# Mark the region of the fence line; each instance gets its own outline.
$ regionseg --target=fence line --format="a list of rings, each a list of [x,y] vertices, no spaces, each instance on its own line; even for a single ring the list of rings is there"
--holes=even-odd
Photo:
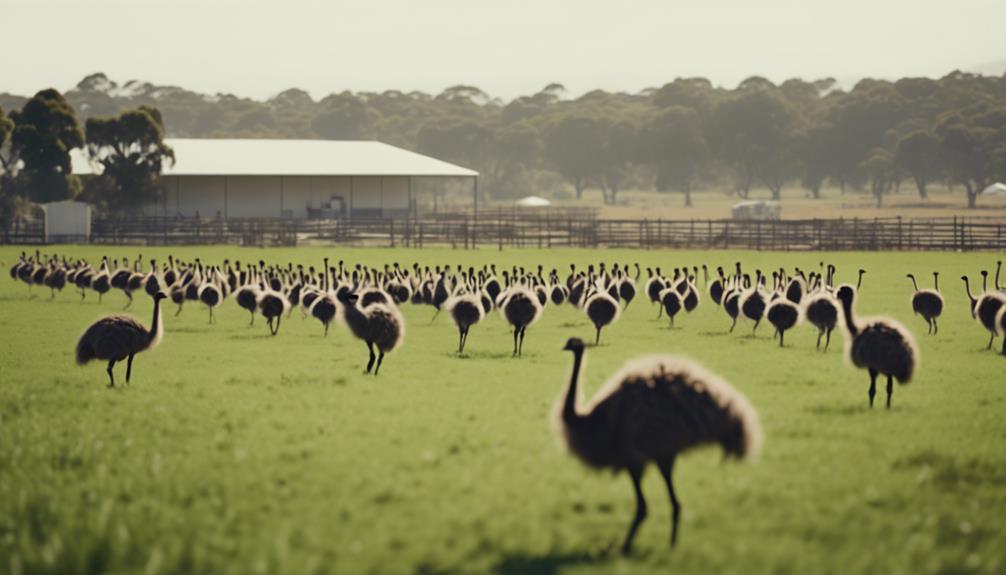
[[[90,241],[96,244],[188,245],[219,244],[262,246],[339,245],[424,247],[429,246],[448,246],[456,248],[587,247],[738,249],[807,251],[878,250],[1006,250],[1006,220],[972,218],[904,219],[900,218],[755,221],[719,220],[616,220],[488,212],[434,218],[343,220],[237,219],[210,221],[164,218],[96,218],[92,225]],[[8,232],[9,243],[44,243],[43,229],[39,222],[18,222]]]

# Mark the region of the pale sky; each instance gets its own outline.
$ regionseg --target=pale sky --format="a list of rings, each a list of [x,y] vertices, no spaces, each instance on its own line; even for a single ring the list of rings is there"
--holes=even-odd
[[[0,91],[28,94],[49,86],[67,90],[88,73],[102,71],[120,84],[132,79],[177,85],[198,91],[264,98],[291,87],[304,88],[317,99],[334,91],[422,90],[435,93],[452,84],[473,84],[502,99],[534,92],[553,81],[564,83],[573,96],[592,89],[636,91],[684,76],[702,75],[728,87],[755,73],[777,81],[790,77],[855,79],[861,77],[940,76],[956,68],[968,69],[998,61],[1006,67],[1006,0],[492,0],[355,0],[0,0],[5,65],[0,72]]]

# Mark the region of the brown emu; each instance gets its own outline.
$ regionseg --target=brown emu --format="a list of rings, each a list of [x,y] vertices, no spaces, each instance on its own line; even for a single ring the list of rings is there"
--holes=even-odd
[[[354,335],[366,343],[370,354],[366,373],[378,374],[384,355],[394,350],[402,343],[405,333],[405,322],[396,307],[382,304],[373,304],[364,309],[357,306],[358,296],[354,293],[347,291],[339,291],[337,298],[340,304],[339,309],[342,319]],[[374,346],[378,348],[379,356],[375,356]]]
[[[893,391],[893,379],[897,379],[900,384],[906,384],[911,381],[917,367],[919,352],[913,336],[906,328],[896,321],[886,318],[872,318],[857,322],[852,309],[856,294],[852,287],[847,285],[839,287],[836,296],[842,305],[845,325],[849,337],[846,348],[847,357],[855,367],[868,370],[871,382],[868,393],[870,406],[872,409],[876,390],[876,381],[878,374],[887,376],[887,395],[886,406],[889,410]]]
[[[464,349],[471,326],[477,324],[483,319],[486,312],[480,294],[474,293],[453,296],[444,303],[444,307],[449,313],[458,329],[459,335],[458,355],[464,353]]]
[[[132,361],[135,354],[157,346],[163,335],[163,326],[160,311],[160,302],[167,297],[162,291],[154,296],[153,316],[150,330],[146,329],[139,321],[132,317],[124,315],[112,315],[100,319],[88,327],[79,339],[76,348],[76,363],[83,365],[94,359],[108,360],[107,372],[109,377],[109,387],[114,387],[113,366],[118,361],[127,360],[126,383],[130,382]]]
[[[912,281],[915,291],[911,299],[912,308],[914,313],[921,316],[926,320],[929,329],[928,333],[934,335],[938,332],[937,318],[942,314],[944,303],[943,297],[938,290],[938,272],[934,272],[934,285],[935,289],[919,289],[915,276],[910,273],[906,275]]]
[[[571,453],[591,468],[629,471],[636,498],[636,511],[622,546],[622,553],[629,553],[637,529],[647,516],[647,506],[641,487],[643,473],[650,462],[655,462],[667,486],[672,508],[671,547],[677,544],[681,507],[673,486],[672,473],[677,456],[693,447],[708,444],[720,444],[726,457],[752,458],[760,448],[762,434],[757,414],[745,397],[726,382],[693,362],[672,356],[654,356],[639,358],[626,364],[602,388],[584,409],[577,408],[578,382],[586,345],[579,338],[570,338],[564,348],[574,355],[573,371],[568,387],[555,406],[554,422]]]
[[[824,352],[828,350],[832,333],[838,325],[840,309],[839,305],[831,295],[824,291],[805,299],[805,316],[808,322],[818,329],[818,335],[816,349],[821,350],[821,338],[826,337]]]
[[[973,296],[970,287],[969,279],[966,275],[961,277],[965,284],[967,296],[971,304],[970,309],[972,317],[978,321],[990,334],[990,338],[986,349],[992,349],[992,345],[997,333],[995,321],[996,316],[999,310],[1006,302],[1006,298],[1001,294],[987,291],[977,296]],[[983,271],[983,276],[987,274]]]

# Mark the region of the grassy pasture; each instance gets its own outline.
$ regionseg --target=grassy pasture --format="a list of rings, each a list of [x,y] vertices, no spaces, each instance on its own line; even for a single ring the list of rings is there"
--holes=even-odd
[[[804,325],[787,335],[787,348],[780,350],[765,326],[752,338],[746,323],[727,336],[728,318],[708,299],[671,329],[641,297],[587,354],[585,390],[590,393],[631,356],[659,352],[687,354],[734,383],[758,408],[767,437],[763,456],[752,465],[725,463],[713,448],[689,453],[677,464],[676,483],[684,508],[680,546],[669,552],[669,507],[659,474],[650,469],[644,486],[651,508],[630,558],[615,553],[634,508],[629,478],[590,472],[561,451],[551,432],[548,416],[569,375],[570,357],[559,350],[569,335],[592,335],[584,314],[568,306],[547,308],[540,322],[528,330],[524,358],[510,359],[511,336],[497,314],[472,329],[466,357],[455,357],[457,334],[445,313],[431,323],[432,307],[404,306],[408,326],[404,348],[386,358],[380,377],[365,377],[366,348],[338,325],[323,339],[321,325],[296,311],[273,338],[259,317],[254,328],[233,301],[226,301],[212,327],[203,308],[190,304],[177,318],[168,304],[163,345],[135,360],[132,386],[109,391],[102,363],[79,368],[72,362],[75,339],[91,320],[122,307],[124,296],[110,292],[100,306],[90,292],[83,304],[71,289],[55,297],[3,278],[0,293],[0,573],[350,573],[354,574],[517,573],[993,573],[1006,571],[1006,417],[1006,359],[984,349],[987,337],[969,316],[959,276],[994,266],[995,255],[935,253],[824,254],[839,267],[838,280],[851,280],[859,266],[868,270],[858,312],[894,316],[915,332],[923,353],[918,379],[895,390],[892,410],[867,409],[868,376],[843,364],[840,337],[827,355],[814,351],[814,330]],[[669,267],[694,264],[816,268],[822,254],[557,250],[505,251],[183,248],[170,251],[186,259],[320,263],[323,256],[376,266],[386,262],[557,266],[617,261]],[[938,338],[926,337],[924,321],[911,315],[909,270],[928,280],[939,269],[947,302]],[[102,254],[135,256],[137,249],[68,247],[66,254],[96,261]],[[143,296],[131,312],[149,323],[150,300]],[[0,247],[0,260],[7,270],[19,250]],[[169,250],[142,248],[145,257],[165,258]]]

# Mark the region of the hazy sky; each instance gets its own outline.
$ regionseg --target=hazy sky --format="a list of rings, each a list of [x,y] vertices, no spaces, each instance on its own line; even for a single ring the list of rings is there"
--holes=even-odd
[[[703,0],[680,1],[604,0],[357,0],[352,2],[297,0],[0,0],[5,64],[0,75],[0,91],[28,94],[48,86],[66,90],[90,72],[103,71],[120,84],[131,78],[176,85],[207,93],[228,92],[262,99],[292,86],[306,89],[317,98],[334,91],[400,89],[436,92],[453,83],[474,84],[502,99],[534,92],[553,80],[565,84],[573,96],[594,88],[635,91],[683,76],[702,75],[727,86],[756,73],[777,81],[788,77],[853,79],[863,76],[941,75],[951,70],[1006,60],[1006,0]]]

